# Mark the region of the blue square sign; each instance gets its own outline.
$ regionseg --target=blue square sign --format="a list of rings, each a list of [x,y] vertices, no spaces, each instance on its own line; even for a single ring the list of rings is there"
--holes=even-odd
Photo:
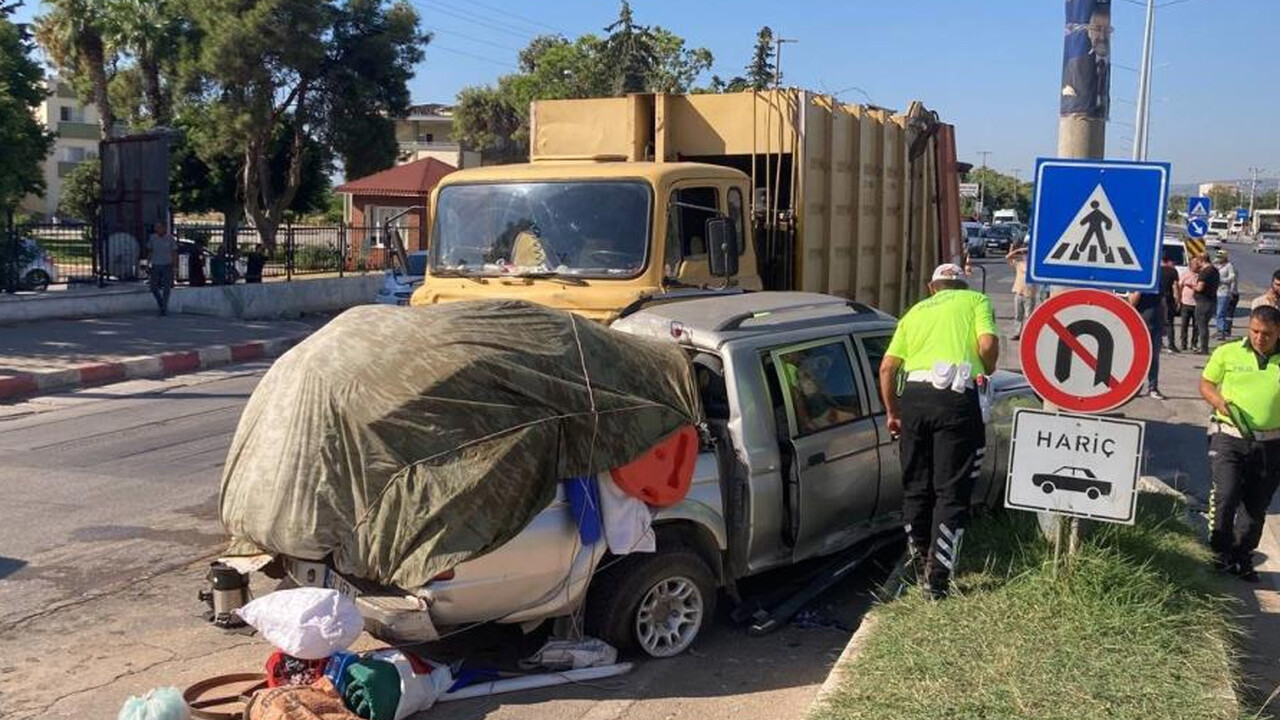
[[[1030,279],[1037,283],[1145,291],[1155,290],[1157,284],[1170,170],[1168,163],[1145,163],[1041,158],[1037,161],[1030,248]]]

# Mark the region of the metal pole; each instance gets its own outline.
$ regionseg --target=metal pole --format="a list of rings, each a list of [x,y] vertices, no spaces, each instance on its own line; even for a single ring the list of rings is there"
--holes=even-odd
[[[982,175],[979,179],[980,192],[978,205],[979,211],[979,222],[981,222],[986,211],[985,202],[985,180],[987,168],[987,157],[994,153],[991,151],[978,151],[978,154],[982,156]]]
[[[1135,120],[1135,136],[1133,146],[1132,159],[1136,161],[1145,160],[1147,155],[1147,133],[1149,117],[1150,87],[1153,47],[1153,30],[1155,15],[1155,0],[1148,0],[1147,5],[1142,58],[1140,68],[1136,115]]]
[[[1249,206],[1249,214],[1250,222],[1252,222],[1255,208],[1255,203],[1257,179],[1259,173],[1263,172],[1262,168],[1251,167],[1249,170],[1251,174],[1251,182]]]

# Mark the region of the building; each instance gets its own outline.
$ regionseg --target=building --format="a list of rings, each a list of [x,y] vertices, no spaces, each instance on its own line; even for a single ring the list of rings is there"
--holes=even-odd
[[[81,104],[72,89],[64,83],[56,82],[56,87],[36,111],[37,119],[47,128],[57,133],[55,144],[44,164],[45,191],[43,197],[31,195],[20,204],[22,211],[48,218],[56,217],[64,180],[80,163],[99,157],[100,119],[96,106]]]
[[[1235,194],[1239,193],[1239,189],[1238,185],[1234,183],[1214,182],[1204,183],[1199,185],[1199,196],[1208,196],[1212,193],[1228,193]]]
[[[478,167],[481,163],[481,155],[476,152],[463,150],[459,144],[453,140],[453,115],[451,107],[439,104],[412,105],[407,116],[396,120],[395,133],[401,156],[400,162],[411,162],[427,158],[433,158],[456,168]]]
[[[429,194],[440,180],[457,168],[432,157],[426,157],[339,185],[334,191],[344,194],[344,216],[349,227],[348,242],[351,257],[377,257],[385,248],[384,226],[389,223],[399,230],[407,251],[426,250],[427,244]]]

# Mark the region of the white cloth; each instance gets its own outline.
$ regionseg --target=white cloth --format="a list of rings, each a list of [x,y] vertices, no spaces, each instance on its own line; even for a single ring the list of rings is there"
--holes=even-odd
[[[652,517],[648,506],[642,501],[623,492],[612,479],[607,471],[598,475],[598,481],[603,531],[609,550],[617,556],[636,552],[656,552],[656,539],[652,526]]]
[[[275,647],[293,657],[309,660],[323,659],[349,647],[363,631],[363,618],[352,600],[331,589],[303,587],[273,592],[250,602],[234,611]]]
[[[390,662],[400,674],[401,682],[401,695],[394,720],[401,720],[415,713],[425,711],[435,704],[436,700],[452,686],[453,678],[449,668],[435,663],[430,663],[434,669],[428,674],[419,674],[415,672],[411,661],[402,651],[391,649],[370,652],[369,658]]]

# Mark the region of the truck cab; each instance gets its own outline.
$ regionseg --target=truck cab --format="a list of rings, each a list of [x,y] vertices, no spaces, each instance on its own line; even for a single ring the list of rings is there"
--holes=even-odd
[[[507,297],[574,311],[605,323],[617,317],[620,310],[645,297],[734,284],[745,289],[759,289],[747,191],[750,179],[739,170],[701,163],[616,162],[607,159],[592,161],[543,162],[466,170],[448,175],[433,192],[431,245],[426,278],[411,300],[412,306],[469,299]],[[709,220],[728,219],[739,254],[738,281],[713,277],[709,265]]]

